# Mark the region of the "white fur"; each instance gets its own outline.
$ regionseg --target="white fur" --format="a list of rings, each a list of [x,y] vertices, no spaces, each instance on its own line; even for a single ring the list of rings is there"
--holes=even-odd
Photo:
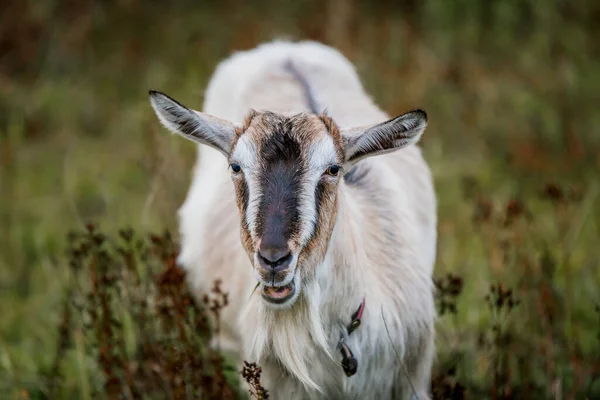
[[[308,241],[312,233],[316,223],[315,194],[315,189],[323,173],[331,163],[335,162],[335,147],[332,138],[325,134],[320,140],[311,145],[308,161],[310,167],[307,174],[303,180],[303,186],[301,190],[300,203],[300,214],[302,223],[301,234],[301,242],[304,246]]]
[[[292,308],[278,310],[266,306],[259,294],[251,295],[256,282],[251,265],[239,239],[239,217],[226,159],[214,149],[199,145],[199,156],[188,197],[179,211],[182,248],[179,261],[187,270],[192,288],[200,296],[208,291],[214,279],[219,278],[230,295],[230,305],[223,310],[219,343],[223,349],[235,352],[240,358],[259,363],[263,369],[263,383],[274,399],[312,399],[337,398],[354,399],[427,398],[432,360],[435,316],[431,275],[435,258],[436,226],[435,198],[430,172],[417,147],[412,145],[396,152],[360,161],[370,168],[369,180],[370,192],[339,183],[338,215],[325,260],[315,267],[315,278],[303,281],[294,277],[302,292]],[[274,42],[234,55],[219,65],[208,87],[204,113],[239,123],[251,108],[289,114],[307,110],[301,86],[285,71],[284,64],[290,60],[307,79],[317,101],[341,127],[348,128],[378,123],[388,119],[364,91],[351,63],[336,50],[314,42]],[[367,302],[361,326],[346,339],[359,362],[357,375],[347,378],[340,367],[341,356],[336,347],[340,336],[364,297]],[[327,143],[315,150],[312,162],[326,164]],[[388,235],[398,241],[396,246],[383,246],[382,235]],[[394,225],[391,232],[380,232],[377,228],[384,220]],[[238,156],[242,161],[251,158],[246,152]],[[255,188],[250,188],[252,196],[257,196]],[[303,212],[310,213],[309,204]]]

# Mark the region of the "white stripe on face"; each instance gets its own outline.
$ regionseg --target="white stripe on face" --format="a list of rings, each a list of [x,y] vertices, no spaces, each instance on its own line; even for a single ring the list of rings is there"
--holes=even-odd
[[[328,167],[336,162],[336,153],[334,141],[329,135],[323,135],[319,140],[310,145],[307,161],[308,167],[303,180],[302,188],[302,192],[299,197],[299,211],[301,222],[301,246],[306,245],[314,231],[318,219],[316,204],[315,191],[318,183],[321,177]]]
[[[238,141],[231,159],[242,167],[248,190],[248,203],[245,218],[252,241],[256,240],[255,227],[257,215],[262,193],[257,177],[258,164],[257,159],[258,152],[255,144],[249,139],[247,135],[242,135]]]

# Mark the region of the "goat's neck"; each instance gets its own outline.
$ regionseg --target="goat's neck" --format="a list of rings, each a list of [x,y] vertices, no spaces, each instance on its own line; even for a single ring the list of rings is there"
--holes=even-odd
[[[366,289],[371,278],[368,274],[368,268],[364,265],[367,261],[364,249],[364,232],[367,227],[362,221],[364,217],[355,199],[350,196],[344,183],[341,183],[338,194],[338,208],[335,225],[324,262],[317,267],[315,284],[319,287],[321,306],[331,313],[333,320],[335,315],[343,319],[349,319],[366,295]]]

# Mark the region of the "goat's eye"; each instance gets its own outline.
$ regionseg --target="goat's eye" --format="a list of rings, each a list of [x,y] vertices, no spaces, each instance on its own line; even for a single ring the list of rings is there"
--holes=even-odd
[[[241,172],[242,170],[240,165],[238,164],[232,163],[230,166],[231,169],[234,174],[237,174]]]
[[[337,176],[338,175],[340,170],[340,166],[336,165],[333,165],[327,168],[329,169],[326,170],[326,174],[333,176]]]

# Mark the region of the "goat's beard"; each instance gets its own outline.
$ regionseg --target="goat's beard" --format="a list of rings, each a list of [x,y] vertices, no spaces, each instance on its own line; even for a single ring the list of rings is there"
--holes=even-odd
[[[310,377],[310,361],[312,357],[306,355],[306,349],[311,349],[315,344],[330,357],[333,357],[329,335],[323,320],[319,317],[322,294],[318,283],[316,274],[306,273],[306,270],[319,272],[317,265],[298,264],[294,280],[296,287],[296,299],[283,307],[278,307],[267,306],[266,302],[258,297],[253,298],[242,312],[242,324],[248,328],[248,334],[245,345],[248,353],[248,359],[258,363],[265,363],[267,359],[274,357],[280,361],[291,373],[305,385],[313,388],[317,387]]]

